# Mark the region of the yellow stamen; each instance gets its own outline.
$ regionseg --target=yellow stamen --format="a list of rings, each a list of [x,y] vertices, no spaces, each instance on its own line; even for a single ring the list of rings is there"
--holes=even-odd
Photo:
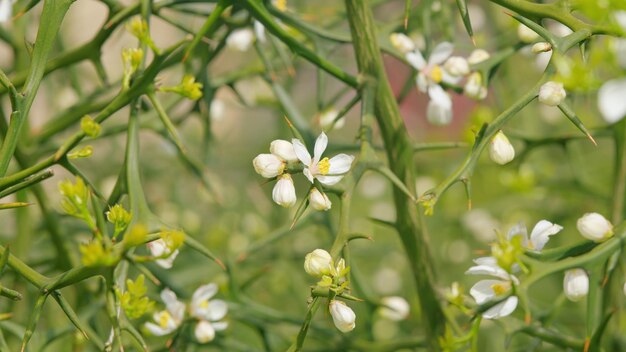
[[[208,300],[204,300],[206,301],[203,301],[198,305],[202,308],[207,308],[208,306],[208,302],[209,304]]]
[[[505,293],[509,290],[509,286],[511,286],[507,283],[500,283],[498,284],[493,284],[492,287],[493,290],[496,295],[501,295]]]
[[[160,315],[159,320],[159,325],[163,328],[167,327],[168,323],[171,319],[171,315],[167,311],[163,311]]]
[[[282,12],[286,11],[287,7],[287,0],[275,0],[274,2],[274,6]]]
[[[435,65],[431,70],[430,73],[430,77],[435,83],[439,83],[442,81],[443,77],[443,73],[441,68],[439,65]]]
[[[330,166],[330,163],[328,157],[324,158],[318,162],[318,168],[319,172],[321,175],[325,175],[328,174]]]

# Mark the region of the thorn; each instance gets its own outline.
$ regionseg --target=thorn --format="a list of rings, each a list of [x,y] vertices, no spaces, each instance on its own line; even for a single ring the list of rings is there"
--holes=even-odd
[[[468,199],[468,208],[466,209],[471,210],[472,208],[472,200],[470,199]]]
[[[530,325],[531,321],[531,317],[530,313],[526,313],[525,316],[524,321],[526,325]]]
[[[24,15],[25,13],[25,11],[21,10],[23,11],[21,11],[15,15],[12,19],[13,21],[18,19]]]
[[[595,140],[588,131],[586,134],[588,138],[594,145],[595,146],[597,147],[597,144]]]
[[[587,338],[586,337],[584,345],[583,352],[588,352],[590,347],[590,340],[591,339]]]
[[[288,127],[292,128],[293,126],[293,125],[289,119],[286,115],[283,115],[283,116],[286,121],[288,125]]]
[[[605,275],[602,281],[601,286],[604,287],[605,287],[608,282],[609,278],[608,275]]]
[[[404,29],[407,30],[408,28],[408,23],[409,17],[408,15],[404,17]]]
[[[183,57],[181,62],[184,63],[185,63],[189,56],[190,52],[188,51],[186,51]]]
[[[239,263],[240,263],[244,261],[248,256],[248,254],[244,252],[240,254],[239,255],[236,260],[238,264]]]
[[[472,34],[470,37],[470,39],[471,41],[474,46],[475,47],[476,47],[476,43],[475,38]]]
[[[226,271],[226,267],[224,263],[218,258],[216,258],[215,257],[214,262],[217,264],[225,271]]]
[[[507,11],[502,11],[507,15],[513,17],[513,14],[511,12]]]

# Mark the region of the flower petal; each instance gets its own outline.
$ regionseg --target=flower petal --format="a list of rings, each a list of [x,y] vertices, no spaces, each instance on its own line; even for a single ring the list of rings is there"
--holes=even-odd
[[[448,125],[452,120],[452,111],[451,106],[447,105],[441,105],[434,100],[430,100],[427,106],[427,119],[431,124],[441,126]]]
[[[415,50],[415,51],[407,53],[405,57],[408,63],[417,70],[421,70],[422,69],[426,66],[426,62],[419,50]]]
[[[417,75],[416,80],[416,84],[418,88],[419,91],[423,93],[427,93],[428,91],[428,79],[424,73],[420,72]]]
[[[465,273],[469,275],[487,275],[497,277],[502,279],[507,280],[511,279],[511,275],[503,269],[496,265],[477,265],[469,268]]]
[[[217,299],[209,302],[207,309],[207,314],[206,312],[205,318],[210,321],[217,321],[223,318],[227,314],[228,308],[227,303],[222,300]]]
[[[545,245],[549,240],[549,237],[561,231],[563,227],[557,224],[554,224],[546,220],[541,220],[536,224],[531,233],[530,238],[530,242],[532,245],[532,249],[538,251],[542,250]]]
[[[483,313],[483,317],[487,319],[498,319],[510,315],[516,308],[518,303],[518,299],[516,296],[512,296],[500,303],[492,307]]]
[[[169,334],[171,330],[166,328],[162,328],[158,325],[150,322],[146,322],[144,326],[149,330],[151,334],[157,336],[161,336]]]
[[[311,163],[311,158],[310,154],[307,149],[300,140],[296,139],[292,139],[292,144],[297,157],[305,166],[309,166]]]
[[[306,168],[303,169],[303,173],[306,178],[312,183],[314,183],[314,178],[311,173],[309,169],[309,168],[304,167]]]
[[[501,284],[504,281],[496,280],[482,280],[475,283],[472,287],[469,292],[476,302],[476,303],[480,305],[493,299],[496,295],[493,289],[493,285]]]
[[[328,143],[328,140],[327,135],[323,132],[321,132],[321,133],[316,140],[314,148],[313,162],[316,163],[320,160],[322,155],[326,148]]]
[[[429,65],[434,65],[441,64],[452,54],[453,50],[453,45],[448,42],[442,42],[435,47],[430,55],[428,62]]]
[[[201,303],[208,300],[216,294],[218,290],[218,287],[215,283],[211,283],[206,285],[201,286],[196,289],[192,297],[192,305]]]
[[[450,97],[446,91],[439,85],[434,84],[429,87],[428,92],[430,99],[440,106],[450,108],[452,107],[452,101]]]
[[[343,175],[335,176],[324,176],[318,175],[316,178],[318,179],[320,183],[330,186],[335,184],[339,182],[343,177]]]
[[[522,222],[520,222],[515,225],[511,227],[507,234],[507,240],[511,241],[515,236],[522,236],[522,242],[523,246],[527,247],[528,245],[528,233],[525,224]]]
[[[603,84],[598,93],[598,107],[605,121],[611,124],[619,121],[626,116],[626,99],[623,98],[626,96],[626,79],[617,79],[615,80],[611,80]]]
[[[338,154],[329,160],[329,170],[328,175],[337,175],[347,173],[350,169],[355,158],[355,157],[350,155],[344,154]]]
[[[228,325],[229,325],[228,322],[222,321],[218,322],[212,322],[212,324],[213,328],[217,331],[222,331],[226,329],[227,329]]]

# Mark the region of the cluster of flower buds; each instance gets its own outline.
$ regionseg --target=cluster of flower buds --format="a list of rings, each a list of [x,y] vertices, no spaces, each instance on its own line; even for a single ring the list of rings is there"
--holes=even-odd
[[[316,287],[326,288],[333,293],[333,298],[339,296],[348,289],[349,282],[346,278],[350,268],[345,266],[345,260],[342,258],[335,263],[329,253],[322,249],[316,249],[305,256],[304,268],[307,273],[315,278],[321,278]],[[348,332],[353,330],[356,325],[356,316],[353,310],[342,301],[335,299],[331,299],[328,308],[336,328],[342,332]]]
[[[310,205],[316,210],[327,210],[331,208],[331,202],[327,195],[320,189],[322,185],[333,185],[340,181],[349,170],[355,157],[344,154],[340,154],[330,159],[321,157],[327,146],[328,142],[326,134],[322,132],[316,141],[312,158],[307,149],[299,139],[293,139],[291,143],[284,140],[274,140],[270,145],[270,154],[260,154],[253,159],[253,165],[256,172],[263,177],[277,180],[272,193],[273,201],[284,207],[292,207],[297,201],[294,183],[290,172],[302,166],[302,172],[312,185],[308,200]],[[315,184],[316,179],[320,184]]]
[[[489,54],[485,50],[479,49],[474,50],[467,58],[460,56],[452,56],[453,48],[452,44],[447,42],[440,43],[430,52],[430,57],[426,60],[413,40],[403,33],[391,33],[390,40],[393,46],[404,55],[407,62],[418,71],[416,84],[420,91],[428,94],[430,99],[427,109],[427,120],[436,125],[448,125],[452,119],[452,100],[442,85],[458,85],[465,77],[464,94],[471,98],[481,100],[485,98],[487,94],[484,79],[479,71],[472,71],[472,67],[489,58]]]
[[[190,75],[184,75],[181,81],[181,83],[176,86],[168,87],[160,87],[159,90],[165,92],[173,92],[178,94],[191,100],[199,100],[202,96],[202,89],[203,85],[200,83],[195,81],[194,77]]]

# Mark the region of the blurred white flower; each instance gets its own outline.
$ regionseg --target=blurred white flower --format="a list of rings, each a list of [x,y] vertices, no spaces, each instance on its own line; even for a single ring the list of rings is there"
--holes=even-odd
[[[552,50],[552,45],[546,42],[539,42],[537,43],[536,43],[532,46],[531,51],[536,54],[543,52],[547,52]]]
[[[399,51],[404,54],[406,54],[411,51],[415,50],[416,46],[413,40],[403,33],[392,33],[389,38],[393,46]]]
[[[608,81],[603,84],[598,93],[598,107],[601,114],[605,121],[610,124],[616,123],[626,116],[626,78],[617,79]]]
[[[450,123],[452,119],[452,101],[449,95],[440,85],[441,82],[456,84],[459,79],[454,77],[440,66],[451,56],[453,49],[453,45],[448,42],[443,42],[436,46],[433,50],[427,62],[417,48],[406,54],[406,59],[412,67],[418,71],[416,82],[417,86],[420,91],[429,95],[430,99],[427,109],[427,117],[430,122],[437,125],[444,125]]]
[[[282,174],[279,178],[273,189],[272,193],[272,197],[275,203],[281,206],[288,208],[294,205],[297,200],[296,196],[295,187],[292,179],[290,174]]]
[[[597,242],[603,241],[613,236],[613,225],[605,217],[598,213],[593,212],[591,213],[587,213],[577,220],[577,228],[581,235],[587,239]]]
[[[400,321],[405,319],[409,316],[410,310],[410,306],[408,302],[403,297],[397,296],[388,296],[381,299],[381,306],[379,311],[381,315],[385,318],[389,320],[396,321]]]
[[[3,23],[8,21],[12,18],[13,4],[16,0],[0,0],[0,23]]]
[[[464,87],[464,94],[469,97],[473,99],[480,100],[486,98],[488,92],[486,87],[483,85],[482,74],[479,72],[473,72],[468,78]]]
[[[252,29],[248,28],[234,30],[226,39],[226,46],[231,49],[243,52],[247,51],[252,45],[254,41],[254,33]]]
[[[217,293],[218,289],[217,284],[212,283],[198,287],[194,293],[190,305],[190,315],[199,320],[194,331],[197,340],[201,343],[206,343],[212,341],[215,336],[215,331],[219,331],[224,330],[228,327],[228,323],[220,320],[224,318],[227,313],[228,309],[226,302],[218,299],[210,300]]]
[[[295,153],[292,143],[285,140],[278,139],[271,142],[270,147],[270,152],[274,155],[285,161],[289,162],[293,162],[298,161],[297,155]]]
[[[326,157],[321,159],[323,153],[327,147],[328,141],[326,134],[322,132],[315,142],[313,159],[307,149],[301,141],[297,139],[292,140],[293,147],[298,158],[304,165],[303,173],[312,184],[315,178],[324,185],[333,185],[339,182],[350,169],[355,156],[344,154],[339,154],[330,159]]]
[[[332,300],[329,306],[329,310],[333,320],[335,326],[339,330],[344,333],[352,331],[355,327],[356,316],[353,310],[344,303],[344,302],[336,300]]]
[[[563,286],[564,293],[569,300],[573,301],[577,301],[583,298],[587,295],[589,288],[589,278],[585,270],[577,268],[577,269],[566,270],[564,277]]]
[[[253,166],[256,172],[263,177],[268,178],[273,178],[277,176],[282,174],[286,165],[284,161],[279,157],[273,154],[260,154],[253,159]]]
[[[470,294],[479,305],[508,296],[507,298],[488,309],[482,314],[485,319],[498,319],[509,315],[516,309],[518,302],[518,298],[510,294],[513,284],[518,284],[519,282],[517,278],[498,266],[495,258],[491,257],[484,257],[473,260],[477,264],[466,271],[467,275],[487,275],[495,277],[497,279],[488,279],[477,282],[470,290]]]
[[[320,126],[323,130],[336,129],[341,129],[345,124],[345,117],[340,118],[337,122],[332,125],[339,113],[334,107],[330,107],[319,113],[319,120]]]
[[[304,268],[307,273],[312,276],[316,277],[320,277],[324,275],[329,275],[333,264],[331,255],[326,251],[322,249],[316,249],[305,256]]]
[[[536,40],[539,36],[536,32],[523,24],[520,23],[518,26],[517,31],[518,38],[523,42],[528,43],[530,43]]]
[[[490,58],[490,55],[486,50],[482,49],[474,49],[470,54],[467,59],[468,63],[471,65],[475,65],[486,60]]]
[[[155,322],[147,322],[145,326],[153,335],[160,336],[166,335],[171,333],[177,329],[183,321],[185,310],[185,304],[179,301],[178,300],[175,293],[167,288],[161,292],[161,300],[166,304],[166,309],[162,311],[154,313],[153,318]]]
[[[538,100],[542,103],[551,106],[556,106],[560,104],[564,100],[566,96],[566,92],[561,82],[548,81],[541,86],[539,92]]]
[[[320,192],[317,188],[313,188],[309,195],[309,202],[313,209],[320,211],[326,211],[331,209],[332,204],[330,200],[326,194],[322,192]]]
[[[508,163],[513,160],[515,155],[515,151],[512,145],[506,136],[502,131],[498,131],[496,135],[491,139],[489,147],[489,156],[491,160],[498,164],[503,165]]]
[[[173,263],[179,253],[178,249],[172,252],[163,239],[157,239],[146,244],[151,253],[153,257],[160,258],[155,261],[160,266],[166,269],[170,269],[173,265]]]
[[[469,211],[463,216],[462,221],[463,226],[467,228],[476,238],[482,241],[487,242],[494,240],[496,236],[495,234],[495,230],[501,227],[499,222],[486,210],[477,208]]]
[[[464,76],[469,74],[470,70],[468,61],[464,58],[459,56],[450,56],[444,64],[444,68],[450,75],[455,76]]]

